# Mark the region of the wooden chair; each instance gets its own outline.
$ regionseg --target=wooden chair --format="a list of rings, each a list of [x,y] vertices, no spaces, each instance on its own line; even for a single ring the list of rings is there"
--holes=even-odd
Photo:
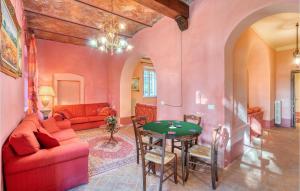
[[[187,122],[191,122],[196,124],[200,126],[201,122],[201,117],[193,115],[184,115],[184,121]],[[179,139],[172,139],[171,145],[171,149],[174,154],[174,150],[175,148],[181,150],[182,150],[182,144],[178,145],[175,144],[177,143],[181,143],[181,140]],[[198,140],[197,138],[194,143],[190,142],[189,146],[191,147],[193,144],[197,144]]]
[[[137,134],[139,141],[141,153],[142,163],[143,185],[143,190],[146,191],[146,176],[149,172],[150,174],[150,169],[155,168],[155,164],[161,165],[160,166],[160,174],[159,176],[160,180],[159,187],[159,191],[162,191],[162,183],[166,180],[172,176],[174,176],[174,181],[177,185],[177,155],[173,153],[169,152],[166,151],[166,135],[164,134],[159,134],[149,131],[145,131],[141,129],[137,129]],[[160,145],[150,143],[146,141],[146,142],[142,141],[147,137],[151,139],[155,139],[160,140],[162,144]],[[166,177],[164,179],[164,174],[169,171],[171,170],[171,168],[173,172]],[[167,168],[165,170],[165,167],[169,167]],[[146,169],[148,166],[148,170]]]
[[[147,123],[147,118],[144,116],[134,117],[136,116],[131,116],[131,118],[133,125],[135,138],[136,146],[137,162],[137,164],[139,164],[140,148],[139,140],[137,136],[137,129],[139,129],[143,127],[143,125]]]
[[[210,146],[198,145],[194,145],[188,150],[187,163],[186,172],[186,176],[185,180],[187,180],[189,175],[189,171],[193,170],[194,171],[195,171],[197,166],[199,167],[210,168],[211,172],[211,176],[212,186],[213,189],[216,189],[216,182],[218,182],[218,167],[217,162],[219,141],[221,136],[221,130],[222,126],[219,126],[219,127],[213,130],[212,137],[212,141]]]

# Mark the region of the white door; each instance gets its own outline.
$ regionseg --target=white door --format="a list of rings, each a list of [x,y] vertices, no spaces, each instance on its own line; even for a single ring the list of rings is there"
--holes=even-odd
[[[79,104],[80,102],[80,83],[79,81],[75,81],[59,80],[57,84],[57,99],[58,105],[66,105]]]

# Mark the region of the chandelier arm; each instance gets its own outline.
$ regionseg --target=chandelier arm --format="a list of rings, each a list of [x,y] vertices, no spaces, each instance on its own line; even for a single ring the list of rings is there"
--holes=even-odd
[[[298,40],[299,36],[299,24],[297,21],[296,28],[297,26],[297,31],[296,44],[296,50],[299,55],[299,38]]]

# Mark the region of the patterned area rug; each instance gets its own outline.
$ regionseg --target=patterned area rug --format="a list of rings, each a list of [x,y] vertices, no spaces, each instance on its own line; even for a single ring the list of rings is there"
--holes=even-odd
[[[135,144],[134,140],[119,132],[114,134],[114,138],[119,142],[116,144],[109,144],[107,143],[109,139],[110,135],[104,129],[98,128],[94,129],[79,131],[76,132],[79,137],[83,140],[87,141],[89,144],[89,148],[90,152],[89,157],[89,176],[93,176],[110,170],[115,169],[133,162],[135,162],[136,158],[136,153]]]

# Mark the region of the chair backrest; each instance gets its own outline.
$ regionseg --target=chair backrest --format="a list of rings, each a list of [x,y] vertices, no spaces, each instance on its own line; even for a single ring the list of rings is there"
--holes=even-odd
[[[196,124],[199,125],[201,124],[201,117],[200,116],[192,115],[186,115],[185,113],[184,117],[184,121],[187,122],[191,122]]]
[[[161,158],[161,164],[164,164],[165,153],[166,143],[166,135],[164,134],[159,134],[151,131],[147,131],[142,129],[137,129],[137,138],[138,136],[140,146],[142,159],[143,163],[145,162],[145,155],[148,153],[158,156]],[[153,144],[152,141],[146,142],[142,141],[148,139],[143,139],[143,137],[149,138],[149,140],[151,140],[155,139],[161,141],[161,144]]]
[[[137,129],[139,129],[143,127],[143,124],[144,126],[147,122],[147,118],[145,116],[141,116],[135,117],[137,116],[131,116],[131,119],[133,124],[134,132],[136,143],[137,145],[135,146],[138,146],[138,142],[139,142],[137,135]]]

